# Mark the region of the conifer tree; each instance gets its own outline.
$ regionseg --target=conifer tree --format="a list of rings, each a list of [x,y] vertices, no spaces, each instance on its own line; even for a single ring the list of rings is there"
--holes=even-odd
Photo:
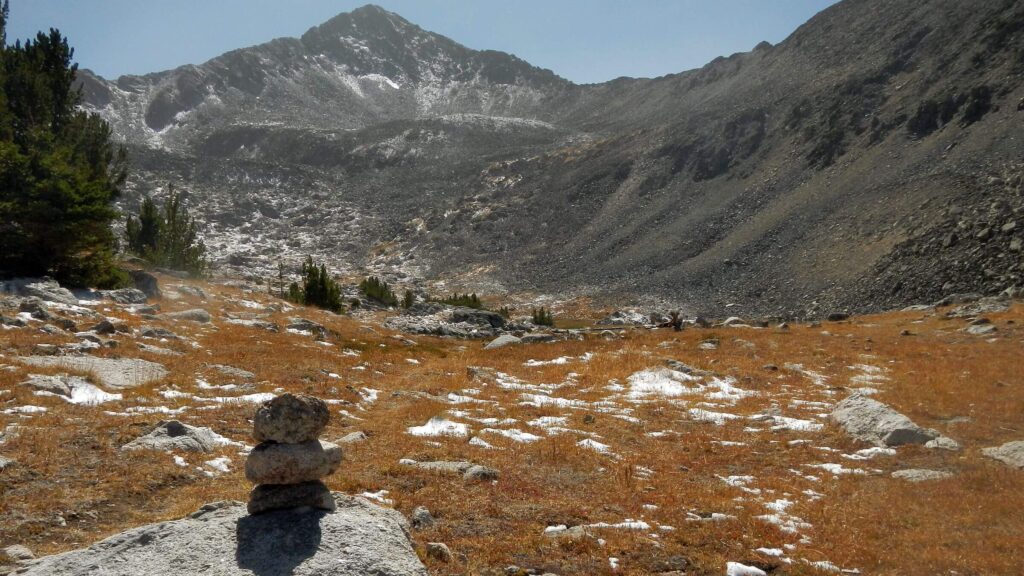
[[[0,7],[0,97],[0,272],[17,275],[52,275],[62,282],[77,285],[113,286],[125,282],[127,276],[112,265],[115,239],[109,225],[118,216],[113,204],[126,177],[124,151],[112,142],[110,128],[100,117],[77,109],[81,94],[73,87],[78,67],[73,62],[74,50],[56,29],[10,46],[5,43],[10,4],[5,0]]]

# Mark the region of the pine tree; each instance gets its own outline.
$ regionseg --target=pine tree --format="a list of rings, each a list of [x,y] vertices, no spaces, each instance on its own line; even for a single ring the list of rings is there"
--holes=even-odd
[[[406,289],[402,302],[402,307],[406,309],[410,308],[414,305],[415,301],[415,297],[412,290]]]
[[[340,288],[329,274],[324,264],[316,265],[311,256],[307,257],[301,268],[302,278],[302,284],[294,282],[289,286],[287,299],[296,303],[319,307],[339,313],[343,310]]]
[[[198,275],[205,271],[207,264],[205,258],[205,245],[198,235],[198,229],[194,219],[188,213],[183,201],[185,196],[170,186],[170,194],[160,210],[148,196],[143,202],[138,218],[129,217],[126,226],[126,235],[130,251],[156,265],[186,271]]]
[[[375,277],[368,277],[361,282],[359,286],[360,290],[369,298],[387,306],[396,306],[400,303],[389,285],[382,279]]]
[[[112,144],[110,127],[99,117],[77,109],[81,94],[73,87],[78,67],[73,62],[73,51],[66,39],[55,29],[9,47],[6,43],[6,27],[10,7],[6,0],[0,7],[0,102],[0,271],[20,275],[52,275],[62,282],[77,285],[113,286],[125,282],[127,276],[112,265],[116,241],[109,225],[118,215],[113,206],[126,177],[124,150]]]

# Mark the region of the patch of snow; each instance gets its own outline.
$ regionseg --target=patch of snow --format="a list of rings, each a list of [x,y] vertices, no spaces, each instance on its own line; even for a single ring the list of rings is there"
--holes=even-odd
[[[432,417],[425,425],[410,427],[406,430],[411,435],[424,437],[445,436],[466,437],[469,433],[468,425],[451,421],[440,417]]]

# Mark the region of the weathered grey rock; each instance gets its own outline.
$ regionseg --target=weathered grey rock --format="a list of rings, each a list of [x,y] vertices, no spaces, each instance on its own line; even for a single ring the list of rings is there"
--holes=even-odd
[[[941,449],[945,450],[956,451],[960,449],[959,443],[952,439],[944,436],[939,437],[929,441],[925,445],[926,448],[935,449]]]
[[[47,321],[51,320],[56,317],[49,312],[46,304],[41,298],[35,297],[28,297],[20,302],[19,311],[28,313],[34,318],[38,320]]]
[[[35,557],[34,553],[28,548],[22,545],[12,545],[3,549],[4,554],[11,559],[21,562],[34,559]]]
[[[39,375],[29,375],[29,379],[19,384],[35,391],[40,391],[67,397],[70,397],[76,382],[86,382],[81,377],[63,375],[59,376]]]
[[[140,335],[145,338],[164,339],[162,338],[171,339],[180,339],[180,336],[171,331],[164,328],[146,326],[140,327]]]
[[[315,440],[296,444],[262,443],[254,448],[248,456],[245,467],[246,479],[257,484],[296,484],[318,480],[327,476],[336,471],[342,460],[342,450],[338,445],[327,442]]]
[[[85,549],[40,559],[27,567],[26,576],[118,576],[215,574],[219,576],[324,576],[336,574],[387,576],[426,576],[426,571],[411,546],[405,521],[397,511],[381,508],[359,498],[333,495],[338,510],[332,513],[314,510],[282,510],[247,517],[243,504],[234,502],[209,505],[189,518],[140,527],[114,536]]]
[[[147,294],[143,291],[136,288],[124,288],[122,289],[100,291],[105,297],[119,304],[145,304],[147,300]]]
[[[568,527],[557,527],[553,529],[550,528],[544,532],[545,537],[565,542],[580,542],[586,540],[595,539],[584,526],[577,526]]]
[[[605,326],[644,326],[649,324],[649,317],[643,314],[633,310],[618,310],[596,322],[596,325]]]
[[[436,521],[428,509],[422,506],[418,506],[413,511],[411,515],[411,524],[414,529],[424,529],[432,526]]]
[[[485,326],[489,326],[492,328],[501,328],[505,326],[507,320],[502,316],[495,312],[470,308],[457,307],[452,309],[451,314],[451,320],[455,323],[464,323]]]
[[[342,444],[350,444],[359,443],[367,440],[368,436],[364,432],[360,431],[356,431],[348,434],[343,437],[336,442]]]
[[[210,367],[230,377],[247,380],[255,378],[255,374],[249,371],[226,365],[213,365]]]
[[[463,478],[468,481],[493,481],[498,479],[499,473],[496,469],[480,465],[475,465],[467,469],[463,474]]]
[[[992,458],[1012,467],[1020,469],[1024,469],[1024,441],[1013,441],[1004,444],[998,447],[983,448],[982,453],[987,457]]]
[[[330,491],[322,482],[314,481],[297,484],[276,485],[268,484],[257,485],[252,491],[247,507],[248,512],[253,515],[275,510],[309,507],[323,510],[334,511],[335,502]]]
[[[997,327],[990,324],[981,324],[977,325],[971,325],[965,328],[964,331],[969,334],[978,336],[995,334],[997,331]]]
[[[189,321],[199,323],[208,323],[212,322],[212,317],[209,312],[203,309],[192,309],[181,311],[161,314],[159,317],[170,320]]]
[[[209,428],[191,426],[176,420],[159,422],[152,431],[122,446],[122,450],[150,450],[171,451],[175,450],[191,452],[208,452],[229,442],[227,439],[215,433]]]
[[[320,399],[305,395],[294,395],[289,393],[278,396],[264,403],[257,409],[254,419],[254,438],[261,443],[269,441],[294,444],[317,439],[329,422],[330,412],[326,404]]]
[[[207,301],[208,296],[203,289],[195,286],[181,284],[172,286],[175,290],[182,294]]]
[[[431,542],[426,544],[425,548],[426,554],[429,558],[445,563],[452,561],[452,553],[445,543]]]
[[[154,362],[132,358],[116,359],[87,356],[31,356],[18,358],[22,363],[39,367],[57,367],[69,370],[90,373],[95,377],[97,383],[109,388],[124,389],[139,386],[162,379],[169,374],[164,366]]]
[[[54,302],[67,305],[78,305],[78,300],[71,291],[60,286],[56,281],[50,280],[45,280],[22,285],[19,291],[22,295],[29,297],[36,297],[48,302]]]
[[[136,289],[140,290],[147,296],[151,298],[160,298],[161,294],[157,278],[153,275],[147,272],[139,270],[133,270],[129,272]]]
[[[946,317],[957,318],[963,318],[980,316],[986,314],[998,313],[1008,311],[1010,302],[1005,299],[990,297],[986,297],[957,307],[946,313]]]
[[[558,335],[550,333],[532,333],[526,334],[519,338],[522,344],[530,344],[549,343],[558,341],[561,339]]]
[[[912,482],[921,482],[948,478],[953,476],[952,472],[924,469],[907,469],[894,472],[890,475],[894,478],[901,479]]]
[[[854,394],[837,404],[831,415],[832,419],[844,428],[848,434],[860,440],[879,446],[896,446],[908,444],[924,444],[940,436],[937,431],[921,428],[904,415],[882,403],[859,394]]]
[[[520,344],[522,340],[510,334],[504,334],[499,336],[484,346],[484,350],[490,350],[500,348],[511,345]]]
[[[89,330],[98,334],[103,334],[105,335],[114,334],[119,331],[118,326],[108,319],[105,319],[100,321],[100,322],[89,328]]]
[[[460,461],[436,461],[420,462],[409,459],[402,459],[398,463],[405,465],[432,472],[452,474],[463,474],[476,465],[472,462]]]
[[[16,461],[12,459],[6,457],[0,456],[0,472],[4,472],[7,469],[14,466],[16,463]]]
[[[308,332],[317,338],[326,338],[328,331],[323,325],[307,319],[297,317],[289,318],[289,323],[285,328],[289,330],[294,330],[302,332]]]

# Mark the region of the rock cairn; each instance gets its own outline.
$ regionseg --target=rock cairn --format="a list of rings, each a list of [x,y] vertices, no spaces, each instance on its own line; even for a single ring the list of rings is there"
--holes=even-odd
[[[313,396],[284,394],[262,404],[255,413],[253,437],[260,443],[249,454],[245,468],[246,479],[256,484],[250,495],[248,511],[251,515],[274,510],[307,506],[332,511],[337,507],[329,488],[320,480],[337,470],[342,458],[342,450],[338,445],[318,440],[329,421],[330,413],[326,404]]]

